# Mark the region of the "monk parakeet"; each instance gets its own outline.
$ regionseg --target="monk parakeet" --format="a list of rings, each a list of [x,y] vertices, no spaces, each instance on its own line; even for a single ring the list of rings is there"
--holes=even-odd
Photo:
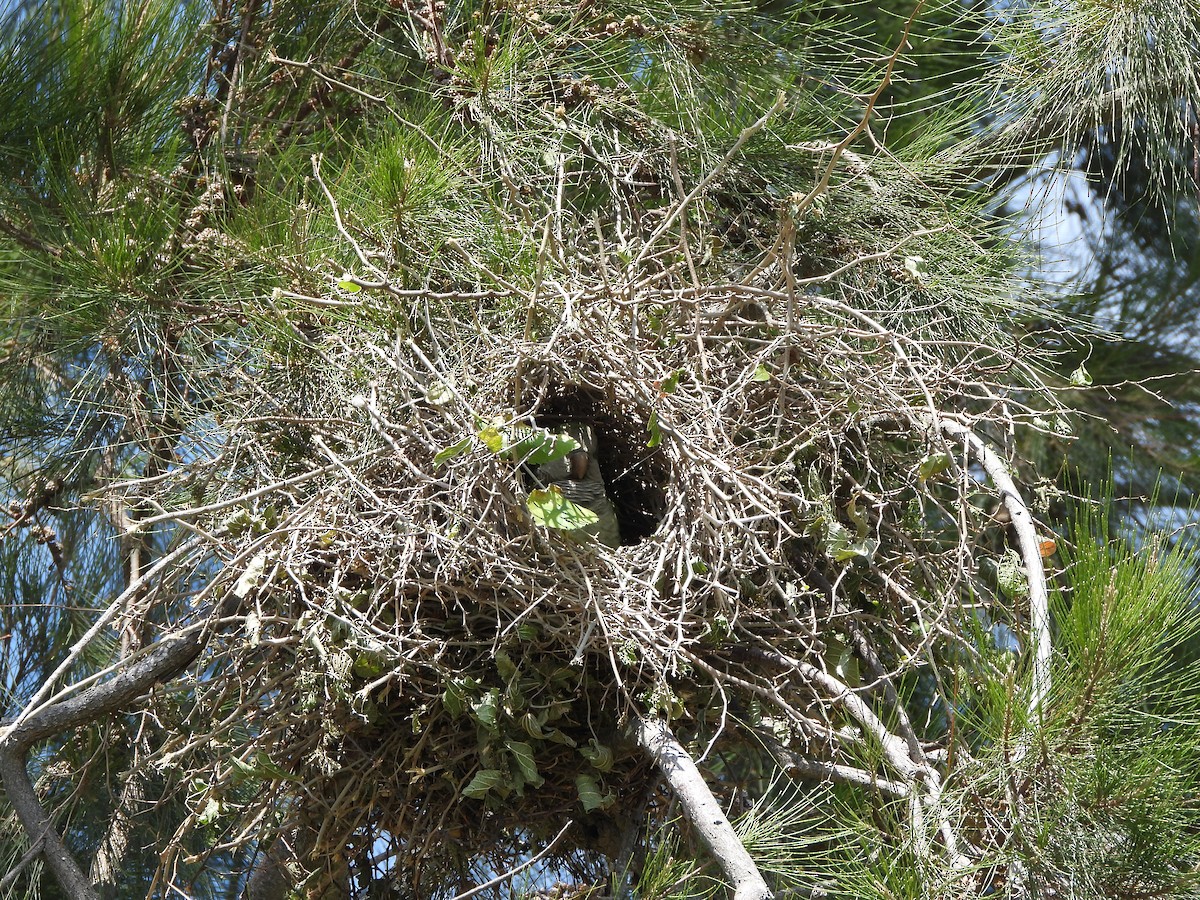
[[[596,458],[596,438],[591,426],[580,423],[565,423],[554,430],[573,438],[580,446],[563,458],[546,463],[537,468],[537,477],[544,485],[557,487],[567,499],[594,512],[598,517],[598,521],[582,530],[610,547],[620,546],[619,526],[615,510],[606,493],[605,483]]]

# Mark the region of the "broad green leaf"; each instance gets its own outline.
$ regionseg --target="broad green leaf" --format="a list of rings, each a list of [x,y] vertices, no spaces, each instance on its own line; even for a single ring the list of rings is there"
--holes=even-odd
[[[847,504],[846,509],[847,515],[855,525],[857,536],[860,539],[864,538],[867,534],[869,530],[869,524],[865,516],[858,507],[857,502],[860,495],[856,492],[850,499]]]
[[[614,764],[614,754],[611,748],[598,743],[594,738],[590,738],[588,746],[579,748],[579,752],[598,770],[602,772],[610,772]]]
[[[551,729],[546,736],[547,740],[573,748],[577,746],[576,741],[558,729]]]
[[[525,709],[528,704],[520,679],[513,678],[508,684],[504,693],[504,708],[510,715],[515,715]]]
[[[542,726],[545,720],[545,714],[536,715],[532,713],[528,712],[521,716],[520,723],[523,731],[531,737],[540,740],[547,740],[547,735]]]
[[[353,294],[362,291],[361,286],[355,283],[351,274],[345,273],[337,283],[337,287],[345,292]]]
[[[562,458],[580,447],[579,443],[568,435],[557,434],[541,429],[522,429],[515,434],[517,438],[509,447],[507,455],[514,460],[526,462],[532,465],[541,465],[551,461]]]
[[[541,465],[556,459],[560,459],[581,446],[572,436],[550,432],[546,429],[520,425],[504,426],[501,421],[482,428],[478,433],[478,437],[492,453],[503,456],[508,459],[533,465]]]
[[[861,682],[858,661],[847,644],[837,635],[829,634],[824,639],[826,644],[825,661],[827,666],[832,666],[835,675],[845,684],[851,687],[857,687]]]
[[[362,679],[374,679],[384,672],[386,661],[382,654],[368,650],[361,653],[355,658],[352,671],[355,676]]]
[[[1092,377],[1082,362],[1070,375],[1070,385],[1077,387],[1090,386],[1093,382]]]
[[[498,650],[494,656],[498,672],[502,678],[506,683],[512,681],[518,670],[509,653],[504,650]]]
[[[580,800],[586,812],[590,812],[611,806],[615,799],[611,792],[602,795],[597,780],[592,776],[585,774],[580,774],[575,778],[575,783]]]
[[[536,489],[531,492],[527,500],[528,509],[535,523],[547,527],[569,531],[578,530],[598,522],[598,517],[596,513],[569,500],[554,485],[547,489]]]
[[[950,468],[953,462],[951,455],[947,452],[941,451],[926,455],[918,465],[918,479],[924,481]]]
[[[826,546],[831,555],[843,549],[851,544],[853,539],[849,530],[839,522],[826,520],[822,522],[824,529],[824,538]]]
[[[501,786],[504,781],[504,774],[498,769],[483,769],[477,773],[463,790],[465,796],[477,799],[482,799],[492,790]]]
[[[265,751],[260,751],[248,762],[233,757],[232,763],[239,775],[261,779],[272,779],[293,782],[301,782],[302,778],[281,768],[271,760]]]
[[[879,540],[872,538],[865,538],[861,540],[855,540],[848,528],[837,522],[827,522],[825,526],[825,544],[828,555],[835,560],[841,562],[859,558],[869,562],[873,557],[880,545]]]
[[[490,729],[495,729],[499,707],[499,690],[494,688],[481,698],[471,704],[475,718],[482,724]]]
[[[761,383],[769,381],[772,377],[770,372],[764,365],[760,363],[756,367],[751,379],[752,381]]]
[[[526,782],[535,788],[540,786],[545,782],[538,772],[531,744],[521,741],[507,741],[506,746]]]
[[[434,465],[440,465],[465,453],[471,446],[472,442],[470,438],[464,438],[456,443],[439,451],[434,458]]]
[[[678,388],[681,378],[684,373],[684,369],[676,369],[666,378],[662,382],[660,388],[661,392],[665,394],[674,394]]]
[[[197,820],[200,825],[205,826],[213,823],[219,816],[221,812],[221,805],[214,797],[210,796],[206,801],[204,807],[197,816]]]
[[[435,406],[445,406],[450,404],[454,399],[454,394],[452,386],[442,381],[438,380],[431,383],[426,387],[425,399],[428,404]]]
[[[507,444],[506,435],[499,429],[493,426],[488,426],[479,431],[477,436],[492,453],[498,454],[504,450]]]
[[[255,555],[247,565],[233,588],[233,593],[240,598],[244,598],[257,587],[264,573],[268,557],[267,552],[264,550]]]
[[[467,710],[467,700],[466,695],[461,684],[456,681],[452,681],[447,683],[442,695],[442,706],[453,717],[457,717]]]
[[[853,558],[858,558],[870,563],[880,546],[880,542],[873,538],[865,538],[865,539],[853,542],[837,554],[835,554],[835,558],[841,561]]]
[[[304,781],[301,776],[282,768],[278,767],[275,763],[271,761],[271,757],[267,755],[265,750],[259,750],[258,755],[254,756],[254,768],[282,781]]]
[[[705,641],[709,643],[721,643],[728,639],[732,633],[732,624],[727,616],[722,613],[717,613],[708,617],[707,624],[707,632],[704,636]]]

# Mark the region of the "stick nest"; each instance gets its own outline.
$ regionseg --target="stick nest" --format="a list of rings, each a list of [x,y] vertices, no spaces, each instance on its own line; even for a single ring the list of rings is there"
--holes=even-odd
[[[484,860],[503,867],[574,819],[566,849],[617,855],[630,821],[640,819],[654,781],[623,729],[631,713],[662,714],[700,750],[714,740],[758,748],[751,726],[767,725],[780,751],[828,760],[839,754],[836,703],[778,662],[791,657],[843,675],[853,646],[869,679],[921,666],[945,637],[969,563],[964,542],[939,538],[928,522],[967,516],[942,501],[959,495],[961,471],[927,427],[930,405],[981,404],[995,370],[976,355],[947,363],[944,341],[904,338],[828,297],[793,298],[754,286],[734,285],[697,292],[646,290],[634,300],[579,291],[565,306],[542,306],[523,340],[485,327],[460,335],[461,308],[431,306],[426,330],[386,342],[364,332],[344,332],[307,348],[305,365],[320,371],[321,392],[297,393],[314,378],[263,374],[218,463],[205,527],[226,564],[222,579],[242,600],[236,629],[209,660],[231,675],[199,685],[198,708],[223,711],[210,730],[211,767],[201,780],[228,820],[227,847],[247,839],[246,820],[272,823],[318,876],[336,869],[335,847],[384,854],[419,894]],[[534,521],[529,505],[529,469],[514,453],[489,450],[483,431],[590,423],[624,540],[617,549]]]

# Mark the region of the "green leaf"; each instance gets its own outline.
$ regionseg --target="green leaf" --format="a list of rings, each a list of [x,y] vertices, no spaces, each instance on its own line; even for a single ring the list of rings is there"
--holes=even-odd
[[[547,740],[547,735],[542,726],[545,720],[545,712],[538,715],[530,712],[526,712],[521,716],[520,723],[522,730],[529,736],[538,740]]]
[[[210,796],[206,801],[204,807],[197,816],[197,820],[200,825],[205,826],[213,823],[219,816],[221,812],[221,805],[214,797]]]
[[[240,598],[244,598],[257,587],[264,573],[269,554],[264,550],[255,555],[247,565],[233,588],[233,593]]]
[[[504,773],[497,769],[483,769],[477,773],[463,790],[465,796],[477,799],[482,799],[492,790],[501,786],[504,781]]]
[[[494,426],[488,426],[479,431],[477,436],[492,453],[497,454],[501,453],[507,445],[507,438],[504,432]]]
[[[660,389],[663,394],[674,394],[677,390],[681,378],[684,373],[684,369],[676,369],[662,381]]]
[[[847,503],[846,510],[847,515],[855,525],[857,536],[860,539],[864,538],[867,534],[869,530],[869,524],[864,514],[858,507],[857,502],[860,495],[856,492]]]
[[[592,776],[585,774],[581,774],[576,777],[575,782],[578,795],[585,811],[590,812],[611,806],[615,799],[612,793],[602,795],[597,780]]]
[[[450,681],[446,686],[442,695],[442,706],[452,717],[457,717],[467,710],[467,699],[461,684],[455,681]]]
[[[355,658],[352,671],[355,677],[362,679],[374,679],[383,673],[386,661],[383,655],[375,651],[368,650],[362,652]]]
[[[873,538],[868,538],[852,543],[834,556],[840,561],[855,558],[861,559],[866,562],[870,562],[880,547],[880,542]]]
[[[477,721],[489,729],[495,729],[499,707],[499,689],[493,688],[481,698],[471,704],[472,710]]]
[[[513,459],[535,465],[541,465],[554,460],[563,458],[573,451],[580,448],[578,441],[568,435],[552,433],[543,429],[522,429],[516,433],[521,436],[509,448],[506,455]]]
[[[650,434],[650,438],[647,442],[647,448],[653,448],[659,446],[662,441],[662,433],[659,424],[657,411],[651,413],[647,427]]]
[[[423,717],[428,713],[428,703],[421,703],[409,716],[411,730],[414,735],[418,735],[424,732],[425,726]]]
[[[576,741],[558,729],[552,729],[546,734],[546,739],[552,742],[564,745],[573,748],[577,746]]]
[[[1077,387],[1090,386],[1093,382],[1092,377],[1086,368],[1082,363],[1070,374],[1070,385]]]
[[[272,779],[291,782],[302,782],[302,778],[281,768],[272,761],[265,751],[259,751],[248,763],[235,757],[232,762],[237,774],[241,776],[262,779]]]
[[[578,441],[568,435],[554,433],[545,429],[519,425],[505,427],[499,422],[480,429],[477,436],[491,452],[515,461],[538,465],[562,458],[580,447]]]
[[[511,715],[515,715],[526,708],[528,702],[526,698],[521,680],[514,678],[508,684],[504,694],[504,708]]]
[[[464,438],[456,443],[439,451],[434,458],[434,465],[440,465],[465,453],[471,446],[472,442],[471,438]]]
[[[504,650],[498,650],[495,654],[495,659],[497,670],[501,677],[506,683],[512,681],[517,673],[517,666],[512,660],[508,652]]]
[[[614,763],[614,754],[611,748],[598,743],[594,738],[590,738],[588,746],[579,748],[579,752],[598,770],[602,772],[607,772],[612,770]]]
[[[351,279],[354,277],[349,273],[344,273],[341,280],[337,281],[337,287],[345,292],[353,294],[359,292],[363,289]]]
[[[752,381],[761,383],[769,381],[772,377],[770,371],[761,363],[757,365],[751,379]]]
[[[554,485],[547,489],[536,489],[531,492],[527,500],[527,505],[534,522],[545,527],[569,531],[578,530],[594,524],[599,520],[596,513],[569,500]]]
[[[918,465],[918,479],[924,481],[950,468],[953,462],[951,455],[947,452],[942,451],[926,455]]]
[[[844,683],[851,687],[857,687],[862,683],[857,659],[852,652],[849,646],[837,635],[829,634],[824,639],[826,644],[825,661],[827,666],[832,666],[835,675]]]
[[[732,633],[732,624],[727,616],[722,613],[718,613],[709,617],[707,623],[707,632],[704,638],[708,643],[721,643],[728,639]]]
[[[454,399],[454,393],[452,385],[442,381],[438,380],[429,384],[426,389],[425,398],[426,402],[434,406],[439,407],[449,405]]]
[[[879,540],[872,538],[867,538],[855,541],[849,529],[837,521],[825,524],[824,534],[826,551],[831,558],[837,561],[842,562],[858,558],[870,562],[880,545]]]
[[[544,782],[538,771],[534,757],[533,749],[529,743],[521,741],[508,741],[505,745],[526,782],[535,788],[541,786]]]

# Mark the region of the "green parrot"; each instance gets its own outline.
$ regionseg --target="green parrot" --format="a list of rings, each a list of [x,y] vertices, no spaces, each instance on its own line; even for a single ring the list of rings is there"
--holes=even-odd
[[[594,512],[598,517],[598,521],[582,530],[612,548],[620,546],[620,531],[615,509],[607,496],[605,485],[596,457],[596,439],[593,427],[580,423],[565,423],[554,430],[573,438],[580,446],[565,457],[542,465],[537,469],[537,477],[544,485],[557,487],[567,499]]]

